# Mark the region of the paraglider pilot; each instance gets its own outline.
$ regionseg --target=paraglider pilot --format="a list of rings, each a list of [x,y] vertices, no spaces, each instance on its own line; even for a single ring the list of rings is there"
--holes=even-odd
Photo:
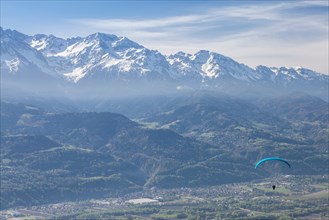
[[[291,165],[285,160],[281,158],[277,157],[270,157],[262,159],[260,161],[259,160],[255,166],[255,169],[261,164],[266,161],[280,161],[288,165],[290,169],[291,167]],[[272,185],[272,189],[275,190],[276,186],[274,185]]]

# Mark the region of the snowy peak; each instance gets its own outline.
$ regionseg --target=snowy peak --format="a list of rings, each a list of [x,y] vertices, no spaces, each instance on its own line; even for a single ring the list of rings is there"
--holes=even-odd
[[[306,68],[300,67],[267,67],[265,66],[261,65],[256,67],[256,71],[260,73],[262,75],[263,79],[269,79],[273,82],[278,83],[285,83],[295,81],[301,81],[305,80],[310,81],[318,80],[321,81],[328,80],[328,76],[319,73]]]
[[[168,57],[168,60],[172,68],[172,72],[182,72],[184,76],[191,76],[195,77],[199,75],[203,80],[212,80],[216,79],[219,80],[223,78],[240,80],[247,81],[253,81],[259,79],[260,75],[254,70],[243,64],[240,64],[230,58],[217,53],[212,52],[205,50],[201,50],[193,55],[182,52],[177,53]]]
[[[118,79],[126,80],[139,78],[156,77],[163,78],[167,73],[167,65],[165,57],[163,55],[156,51],[149,50],[125,37],[100,33],[96,33],[83,38],[75,39],[69,43],[67,42],[67,46],[65,49],[53,54],[46,53],[51,66],[59,73],[68,79],[68,80],[76,83],[85,78],[89,80],[93,78],[109,80]],[[45,49],[41,51],[45,53]]]
[[[86,37],[85,40],[87,42],[92,42],[96,44],[97,44],[104,49],[113,48],[117,48],[115,49],[120,50],[130,48],[142,48],[142,46],[132,41],[125,37],[119,37],[115,35],[101,33],[97,32],[99,33],[92,34]]]
[[[178,80],[197,80],[201,81],[202,80],[202,76],[200,73],[200,68],[196,67],[195,64],[192,59],[194,55],[186,53],[182,52],[177,53],[166,58],[169,65],[169,69],[170,75],[173,79]]]
[[[220,54],[205,50],[192,54],[181,52],[168,56],[164,56],[160,52],[148,49],[137,43],[125,37],[120,37],[112,34],[98,33],[92,34],[85,37],[77,37],[64,39],[51,35],[38,34],[33,36],[26,35],[13,30],[1,30],[1,68],[12,74],[21,71],[28,72],[29,68],[37,69],[44,73],[76,83],[91,81],[95,80],[105,82],[120,80],[126,81],[143,80],[168,80],[172,82],[191,82],[198,85],[208,84],[216,85],[226,81],[234,81],[250,83],[259,83],[282,84],[287,85],[292,82],[326,81],[328,76],[300,67],[273,67],[259,66],[254,69],[238,62],[229,57]]]
[[[29,38],[28,42],[32,48],[34,48],[39,51],[43,53],[46,57],[51,56],[64,50],[68,45],[67,41],[61,38],[56,37],[52,35],[48,35],[38,34],[30,38]]]
[[[16,31],[8,30],[1,30],[1,68],[5,73],[9,73],[14,74],[19,72],[23,75],[23,72],[30,72],[27,70],[31,69],[45,73],[54,76],[57,74],[52,71],[48,64],[48,63],[44,56],[40,52],[33,48],[26,42],[29,37]]]
[[[309,69],[298,66],[299,67],[295,67],[285,68],[288,69],[292,72],[295,74],[293,75],[299,76],[299,78],[307,79],[310,80],[314,80],[322,76],[321,75],[321,74],[316,72]]]
[[[125,37],[120,37],[118,40],[112,43],[112,47],[119,51],[120,50],[128,49],[131,48],[140,49],[144,47],[140,45],[135,42],[132,41]]]

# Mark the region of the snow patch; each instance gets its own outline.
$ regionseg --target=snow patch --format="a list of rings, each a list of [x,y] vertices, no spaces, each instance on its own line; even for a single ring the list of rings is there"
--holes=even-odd
[[[19,68],[20,62],[21,61],[17,58],[15,58],[11,60],[5,60],[5,63],[8,68],[10,72],[17,72]]]
[[[78,42],[74,44],[69,46],[65,51],[57,53],[52,56],[66,57],[70,57],[76,55],[77,55],[87,48],[93,45],[93,42],[85,43],[87,42]]]
[[[68,79],[68,80],[73,82],[76,83],[86,75],[86,73],[85,68],[79,67],[77,68],[76,68],[71,72],[62,74]]]

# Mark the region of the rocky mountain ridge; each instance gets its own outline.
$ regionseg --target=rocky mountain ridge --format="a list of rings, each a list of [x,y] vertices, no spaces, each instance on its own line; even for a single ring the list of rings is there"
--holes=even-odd
[[[1,29],[1,67],[3,74],[14,74],[32,72],[36,69],[44,73],[70,82],[77,83],[94,79],[109,80],[133,81],[137,79],[150,80],[162,80],[180,82],[192,81],[201,84],[215,83],[227,80],[232,80],[242,82],[258,82],[285,85],[293,82],[328,81],[328,76],[306,68],[298,67],[267,67],[262,65],[252,68],[223,55],[210,51],[202,50],[194,54],[189,54],[181,52],[168,56],[162,54],[158,51],[151,50],[125,37],[101,33],[92,34],[86,37],[79,37],[64,39],[49,35],[40,34],[29,36],[13,30],[5,30]]]

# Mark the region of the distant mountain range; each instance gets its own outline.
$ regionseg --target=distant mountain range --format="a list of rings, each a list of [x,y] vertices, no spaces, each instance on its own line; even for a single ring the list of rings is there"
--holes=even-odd
[[[328,82],[329,76],[301,67],[268,67],[260,65],[255,68],[240,63],[228,57],[214,52],[202,50],[194,54],[181,52],[168,56],[162,54],[158,51],[151,50],[125,37],[101,33],[97,33],[84,37],[79,37],[64,39],[51,35],[37,34],[32,37],[10,29],[5,30],[1,29],[1,77],[6,79],[34,81],[43,79],[52,81],[69,82],[76,84],[100,82],[133,82],[137,80],[146,80],[175,83],[176,88],[181,89],[187,87],[220,87],[223,82],[232,82],[246,84],[272,85],[286,87],[297,84],[303,86],[311,84],[314,86],[323,88]]]

